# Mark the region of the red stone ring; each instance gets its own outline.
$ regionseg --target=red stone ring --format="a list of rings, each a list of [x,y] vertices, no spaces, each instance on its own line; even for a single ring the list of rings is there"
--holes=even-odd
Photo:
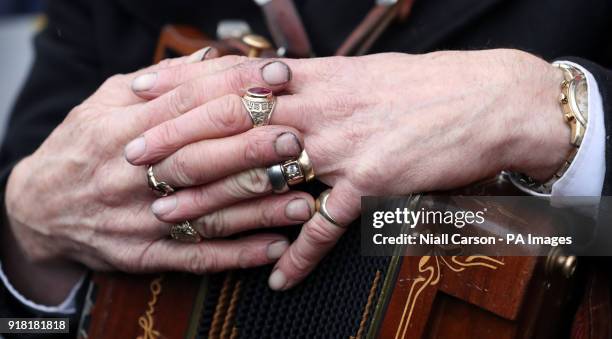
[[[264,126],[268,124],[273,113],[276,101],[271,89],[263,87],[253,87],[248,89],[244,96],[242,98],[243,104],[248,113],[251,118],[254,127]]]

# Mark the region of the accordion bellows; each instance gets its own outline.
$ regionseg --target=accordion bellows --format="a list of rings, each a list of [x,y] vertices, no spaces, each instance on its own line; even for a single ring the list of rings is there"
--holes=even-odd
[[[360,255],[359,227],[352,227],[345,235],[331,253],[303,283],[289,291],[277,292],[270,290],[267,285],[270,267],[234,272],[230,275],[216,276],[211,279],[198,332],[198,338],[226,337],[231,339],[232,333],[238,338],[348,338],[367,331],[390,257],[366,257]]]

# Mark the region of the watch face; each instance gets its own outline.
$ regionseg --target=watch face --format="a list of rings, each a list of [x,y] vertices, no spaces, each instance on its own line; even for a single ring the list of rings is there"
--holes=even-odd
[[[586,120],[588,112],[588,94],[587,83],[586,79],[583,77],[576,82],[576,87],[575,91],[576,99],[576,104],[578,109],[582,114]]]

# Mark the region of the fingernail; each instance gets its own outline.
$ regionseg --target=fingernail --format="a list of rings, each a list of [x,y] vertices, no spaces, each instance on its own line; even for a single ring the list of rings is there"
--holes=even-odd
[[[301,145],[297,137],[293,133],[289,132],[281,133],[277,138],[275,142],[275,149],[278,156],[283,157],[297,157],[301,153],[302,149]]]
[[[305,199],[299,198],[291,201],[286,205],[285,212],[286,217],[293,220],[300,221],[306,221],[310,219],[312,212],[311,207]]]
[[[277,291],[283,290],[287,282],[286,276],[285,276],[283,272],[278,269],[277,269],[270,275],[268,283],[270,288]]]
[[[208,58],[212,57],[213,53],[212,52],[213,50],[217,51],[215,49],[209,46],[207,46],[197,51],[190,55],[187,59],[187,63],[194,63],[202,61]]]
[[[288,65],[283,62],[279,61],[274,61],[264,65],[261,69],[261,74],[263,79],[267,84],[272,85],[280,85],[288,82],[291,80],[292,74],[291,70]]]
[[[272,243],[268,245],[267,251],[267,255],[268,259],[273,260],[279,259],[289,246],[289,245],[288,241],[284,240],[280,240]]]
[[[156,200],[152,205],[151,208],[154,214],[160,216],[158,215],[163,215],[167,214],[175,209],[177,205],[177,201],[176,197],[170,196],[172,197],[167,197]]]
[[[146,142],[143,136],[135,139],[128,143],[124,149],[125,156],[128,161],[132,162],[144,155],[146,147]]]
[[[154,85],[156,81],[157,77],[157,73],[149,73],[138,76],[134,79],[132,83],[132,89],[136,92],[150,90]]]

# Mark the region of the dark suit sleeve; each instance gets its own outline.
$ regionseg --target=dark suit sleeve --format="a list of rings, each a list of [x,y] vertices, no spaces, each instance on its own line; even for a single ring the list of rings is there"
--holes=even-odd
[[[98,73],[97,50],[95,43],[95,32],[88,6],[89,0],[54,0],[48,2],[46,13],[47,22],[45,28],[34,38],[35,59],[26,82],[15,104],[0,151],[0,184],[2,204],[4,212],[4,193],[7,179],[14,165],[23,158],[33,153],[73,107],[79,104],[95,90],[100,82]],[[23,306],[0,284],[0,317],[26,317],[49,316]],[[1,227],[7,227],[3,217]],[[71,325],[75,325],[77,321],[73,321]]]
[[[572,61],[586,68],[594,77],[598,85],[602,100],[604,112],[604,116],[606,135],[605,145],[606,163],[606,172],[602,194],[607,196],[612,195],[612,70],[606,68],[590,61],[580,58],[573,57],[565,58],[560,58],[560,59]]]

